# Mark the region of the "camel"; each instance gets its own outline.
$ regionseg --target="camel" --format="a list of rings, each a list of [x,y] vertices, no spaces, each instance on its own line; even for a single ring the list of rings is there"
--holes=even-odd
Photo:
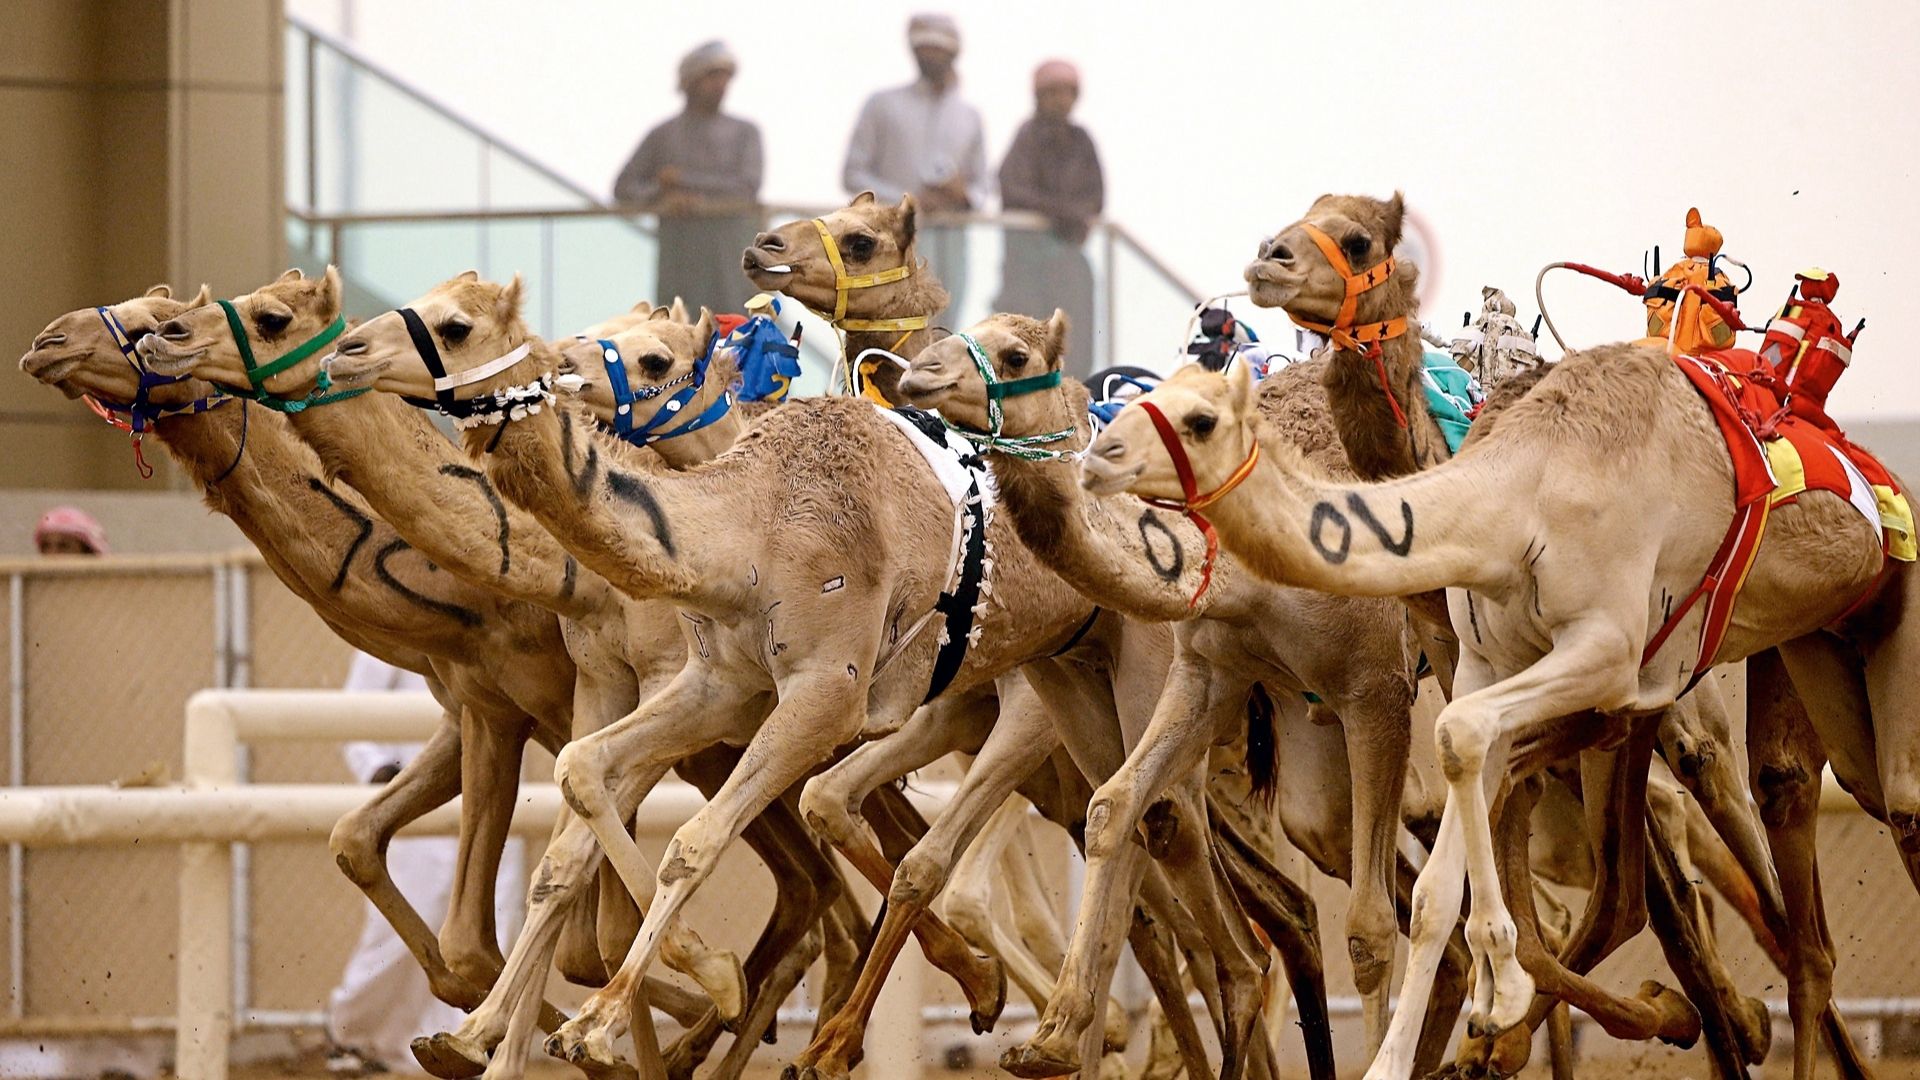
[[[743,271],[758,289],[786,293],[826,319],[842,334],[842,354],[849,373],[861,370],[873,395],[886,403],[903,403],[896,386],[903,370],[891,361],[861,364],[869,349],[910,358],[933,339],[928,319],[947,307],[950,296],[912,251],[917,222],[917,202],[907,193],[895,207],[877,202],[870,190],[855,197],[849,206],[821,219],[793,223],[759,234],[743,254]]]
[[[671,607],[626,600],[576,564],[539,526],[498,499],[485,477],[456,460],[454,449],[413,410],[384,396],[354,396],[291,412],[292,425],[318,450],[325,464],[356,485],[388,519],[397,523],[441,566],[479,585],[531,602],[562,617],[561,631],[580,668],[575,734],[600,728],[662,685],[685,656]],[[809,941],[808,930],[841,893],[837,875],[801,824],[789,800],[779,801],[747,827],[746,837],[770,868],[782,896],[768,929],[749,957],[758,1000],[748,1029],[729,1055],[728,1069],[742,1068],[759,1035],[806,966],[791,956]],[[738,1020],[746,1004],[744,978],[731,956],[710,953],[685,931],[678,931],[668,959],[694,976],[715,999],[715,1013],[673,1051],[678,1058],[702,1056],[723,1022]],[[193,370],[238,385],[248,381],[242,358],[220,313],[208,309],[208,318],[170,320],[154,352],[192,356]],[[337,309],[339,290],[333,276],[310,283],[293,271],[268,288],[234,303],[248,317],[270,310],[290,310],[324,324]],[[322,359],[317,354],[273,376],[293,400],[311,400]],[[724,751],[701,756],[681,770],[710,794],[724,778],[734,759]],[[475,537],[489,535],[493,543],[474,543]],[[621,954],[625,942],[608,941]]]
[[[1479,975],[1469,1029],[1499,1033],[1526,1016],[1535,982],[1517,960],[1515,925],[1502,894],[1487,802],[1518,738],[1553,739],[1560,749],[1591,743],[1677,701],[1695,667],[1681,647],[1640,662],[1643,646],[1666,617],[1660,597],[1686,595],[1722,538],[1732,510],[1719,504],[1733,477],[1721,437],[1703,401],[1663,350],[1609,345],[1569,355],[1499,417],[1482,439],[1446,465],[1382,484],[1335,483],[1261,426],[1247,374],[1183,371],[1126,409],[1093,445],[1083,464],[1084,485],[1183,501],[1197,488],[1216,494],[1209,513],[1226,546],[1267,578],[1352,595],[1399,595],[1445,588],[1462,638],[1461,694],[1441,713],[1436,742],[1451,787],[1435,850],[1416,886],[1415,942],[1402,1004],[1369,1077],[1405,1076],[1411,1065],[1412,1012],[1423,1001],[1445,932],[1459,912],[1463,873],[1475,886],[1467,933]],[[1845,718],[1855,739],[1876,705],[1882,761],[1897,761],[1905,730],[1892,674],[1920,644],[1894,613],[1910,574],[1882,575],[1884,559],[1877,530],[1842,500],[1814,491],[1785,506],[1761,547],[1726,638],[1710,660],[1722,664],[1782,644],[1789,661],[1817,648],[1830,660],[1838,651],[1821,632],[1874,590],[1847,627],[1874,630],[1852,658],[1867,701]],[[1897,769],[1849,776],[1893,822],[1916,805]],[[1590,708],[1606,718],[1598,730],[1571,731],[1554,720]],[[1190,486],[1181,484],[1175,461],[1191,466]],[[1234,474],[1244,479],[1229,492],[1214,491]],[[1292,270],[1303,289],[1312,271]]]
[[[505,403],[505,414],[484,414],[466,435],[472,452],[488,450],[489,473],[502,493],[532,510],[579,558],[631,596],[671,596],[681,607],[697,647],[674,685],[620,724],[571,748],[562,756],[562,781],[631,889],[645,890],[652,876],[611,812],[649,786],[668,747],[717,739],[746,741],[755,770],[739,770],[710,805],[677,835],[661,874],[662,889],[622,970],[553,1041],[571,1056],[610,1056],[609,1040],[620,1030],[623,995],[657,950],[658,936],[772,782],[788,782],[844,740],[897,727],[926,692],[937,648],[933,637],[905,642],[883,671],[882,638],[910,631],[952,571],[952,503],[929,480],[904,435],[867,402],[813,401],[772,410],[727,455],[690,473],[641,478],[623,446],[591,437],[584,413],[544,392],[559,362],[551,347],[532,338],[518,320],[519,287],[455,280],[415,304],[429,327],[459,326],[457,353],[440,343],[441,361],[456,372],[528,345],[528,355],[473,385],[479,401]],[[947,692],[957,692],[1014,664],[1042,659],[1086,621],[1087,604],[1039,567],[1011,536],[999,535],[990,617]],[[1259,968],[1242,923],[1226,915],[1197,830],[1177,829],[1172,845],[1183,857],[1169,860],[1235,988],[1252,983]],[[398,320],[382,317],[343,337],[333,373],[347,384],[371,377],[379,388],[417,396],[432,384],[425,362]],[[449,1042],[479,1060],[522,990],[511,959],[508,978]],[[1200,824],[1197,779],[1176,805],[1177,820]],[[616,762],[632,770],[616,792],[605,786]],[[811,640],[788,639],[793,626],[808,626]],[[1250,1015],[1253,1001],[1243,993],[1234,1008]],[[854,551],[876,560],[855,572]],[[1121,693],[1108,700],[1130,704],[1140,695]],[[883,473],[894,494],[878,494]]]
[[[1396,321],[1413,319],[1415,270],[1385,259],[1397,242],[1402,203],[1397,195],[1388,201],[1328,196],[1316,202],[1306,218],[1266,241],[1245,274],[1255,304],[1282,308],[1301,325],[1332,331],[1334,348],[1324,371],[1325,388],[1350,459],[1362,478],[1377,480],[1404,475],[1447,459],[1447,444],[1428,412],[1419,408],[1421,348],[1412,335],[1390,333]],[[1746,794],[1747,782],[1727,751],[1730,735],[1724,712],[1698,692],[1664,716],[1653,736],[1756,888],[1764,937],[1775,937],[1787,947],[1787,970],[1802,1019],[1796,1050],[1799,1070],[1811,1070],[1810,1023],[1818,1016],[1826,1039],[1850,1074],[1863,1067],[1838,1015],[1826,1006],[1831,953],[1823,948],[1812,846],[1809,777],[1818,777],[1823,760],[1811,759],[1809,723],[1789,689],[1750,695],[1749,702],[1778,702],[1763,713],[1749,708],[1749,740],[1755,784],[1774,788],[1762,800],[1777,808],[1795,806],[1792,830],[1770,821],[1767,830],[1786,888],[1777,887],[1774,860],[1757,834]],[[1569,955],[1576,970],[1597,962],[1637,926],[1639,890],[1628,881],[1606,874]],[[1545,372],[1538,366],[1495,384],[1467,445],[1484,438],[1508,403],[1524,395]],[[1487,297],[1489,332],[1520,333],[1498,291]],[[1778,659],[1767,653],[1748,665],[1762,681],[1783,682]],[[1608,821],[1629,810],[1637,817],[1640,798],[1629,792]],[[1738,1037],[1746,1046],[1764,1038],[1748,1019]],[[1610,933],[1599,932],[1615,911],[1625,912]],[[1530,1014],[1530,1027],[1544,1015],[1544,1000]],[[1667,880],[1661,887],[1685,892],[1685,882]],[[1594,832],[1601,843],[1617,824]],[[1625,887],[1624,906],[1609,897]],[[1638,876],[1638,861],[1627,868],[1629,880]],[[1376,345],[1352,339],[1382,336]],[[1726,1034],[1710,1023],[1710,1037]],[[1603,871],[1620,863],[1602,859]]]
[[[1183,562],[1198,570],[1208,559],[1205,542],[1188,523],[1131,499],[1093,501],[1081,495],[1065,455],[998,453],[990,436],[981,440],[1021,537],[1056,572],[1100,605],[1143,619],[1177,622],[1175,665],[1152,722],[1125,765],[1097,791],[1089,814],[1103,825],[1089,835],[1088,894],[1107,892],[1108,861],[1172,778],[1203,760],[1212,744],[1245,731],[1244,702],[1252,687],[1262,683],[1294,710],[1309,692],[1339,716],[1347,735],[1343,776],[1298,777],[1301,790],[1352,792],[1349,828],[1333,844],[1300,830],[1295,844],[1310,852],[1349,847],[1326,871],[1352,884],[1347,936],[1358,988],[1365,998],[1369,1047],[1385,1035],[1388,985],[1397,930],[1394,908],[1395,855],[1417,662],[1400,606],[1389,601],[1354,601],[1299,589],[1278,588],[1240,572],[1230,559],[1219,559],[1206,585],[1183,580]],[[969,431],[994,433],[1018,445],[1061,432],[1061,448],[1084,446],[1089,438],[1085,388],[1070,380],[1033,394],[1003,393],[999,387],[1059,371],[1067,332],[1062,314],[1049,323],[1001,315],[920,351],[900,385],[902,393]],[[1057,997],[1034,1039],[1002,1061],[1020,1075],[1053,1076],[1073,1063],[1059,1054],[1076,1044],[1085,1019],[1070,1004],[1090,1000],[1079,985]],[[1112,935],[1120,909],[1087,905],[1075,933],[1075,957]],[[1337,467],[1338,447],[1327,438],[1320,457]],[[989,384],[994,389],[1001,416],[989,418]]]
[[[280,579],[348,643],[396,665],[425,675],[446,716],[419,756],[364,806],[341,820],[329,840],[336,861],[394,927],[424,970],[437,997],[465,1008],[478,1004],[500,962],[493,923],[493,882],[517,784],[520,750],[530,736],[556,752],[567,737],[570,683],[559,682],[559,637],[521,605],[440,575],[352,492],[334,484],[280,416],[240,399],[223,399],[203,380],[152,379],[130,348],[165,322],[207,301],[206,290],[183,304],[164,284],[119,305],[73,311],[49,323],[21,360],[21,369],[72,397],[88,396],[117,407],[143,400],[160,414],[150,428],[202,488],[209,506],[234,520]],[[393,885],[383,861],[387,843],[399,828],[464,790],[488,793],[463,800],[458,874],[449,913],[438,938]]]

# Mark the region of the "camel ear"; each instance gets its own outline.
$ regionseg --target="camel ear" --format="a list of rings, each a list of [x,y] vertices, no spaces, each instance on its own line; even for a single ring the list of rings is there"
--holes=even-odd
[[[689,322],[688,310],[683,298],[676,295],[672,303],[670,310],[673,320],[681,322]]]
[[[875,203],[875,193],[871,190],[865,190],[855,196],[849,204],[851,206],[858,206]]]
[[[477,270],[469,269],[456,276],[453,280],[456,281],[479,282],[480,278]]]
[[[902,250],[913,243],[917,228],[917,203],[911,193],[905,193],[896,209],[899,216],[899,244]]]
[[[703,352],[706,344],[712,337],[715,331],[715,319],[713,314],[707,307],[701,306],[699,318],[695,324],[697,345]]]
[[[1069,340],[1070,320],[1065,311],[1057,307],[1047,324],[1046,348],[1049,366],[1056,368],[1061,366],[1067,353]]]
[[[674,319],[674,312],[672,308],[663,308],[654,308],[647,316],[647,321],[679,321]]]
[[[635,303],[630,310],[631,313],[643,315],[650,314],[653,309],[651,302],[643,299]]]
[[[1251,415],[1254,410],[1255,389],[1251,364],[1242,361],[1229,364],[1225,374],[1228,383],[1229,397],[1229,406],[1235,419],[1243,419]]]
[[[524,292],[523,277],[517,272],[510,282],[502,289],[496,304],[496,311],[499,319],[504,323],[511,322],[518,317]]]
[[[343,285],[340,273],[336,266],[329,264],[322,279],[320,295],[323,301],[328,308],[337,312],[341,309],[343,296]]]
[[[1697,207],[1688,209],[1685,223],[1688,228],[1697,228],[1701,227],[1703,223],[1700,212]]]
[[[164,284],[157,284],[145,292],[144,296],[150,298],[172,298],[172,291],[170,285]]]
[[[305,276],[302,270],[298,267],[292,267],[287,270],[275,280],[278,282],[284,282],[304,280]]]
[[[1391,253],[1400,241],[1404,222],[1405,204],[1403,194],[1396,190],[1392,198],[1384,205],[1382,223],[1382,236],[1387,252]]]
[[[211,304],[213,300],[209,286],[203,283],[193,298],[186,302],[189,309],[201,307]]]

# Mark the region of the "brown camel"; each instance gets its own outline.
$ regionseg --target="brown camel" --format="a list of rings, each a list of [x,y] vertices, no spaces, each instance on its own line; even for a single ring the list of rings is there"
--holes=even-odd
[[[1236,737],[1246,729],[1244,702],[1257,683],[1291,703],[1313,693],[1339,716],[1347,736],[1341,777],[1311,777],[1302,766],[1325,762],[1290,759],[1303,789],[1353,793],[1344,852],[1330,872],[1352,884],[1347,937],[1357,985],[1364,997],[1370,1047],[1385,1033],[1387,991],[1397,930],[1394,909],[1395,855],[1417,660],[1402,610],[1392,601],[1353,600],[1270,585],[1221,558],[1199,592],[1206,543],[1189,522],[1131,499],[1093,500],[1080,494],[1070,462],[1046,455],[995,453],[991,440],[982,440],[1021,538],[1056,572],[1099,604],[1145,620],[1176,621],[1174,664],[1151,725],[1124,767],[1096,791],[1089,814],[1103,825],[1089,833],[1088,896],[1108,895],[1108,864],[1168,782],[1203,761],[1214,742]],[[1063,314],[1050,323],[1000,315],[921,351],[900,386],[914,401],[975,432],[996,431],[1017,442],[1065,431],[1060,448],[1084,446],[1090,438],[1084,387],[1073,381],[1000,401],[1000,424],[989,423],[989,387],[978,365],[988,363],[993,381],[1003,385],[1059,371],[1067,335]],[[1054,1075],[1075,1063],[1060,1053],[1077,1045],[1086,995],[1077,981],[1056,999],[1035,1037],[1004,1060],[1021,1075]],[[1084,906],[1070,956],[1079,961],[1097,942],[1116,936],[1124,908],[1112,904]],[[1302,832],[1295,841],[1305,851],[1324,852],[1329,845]],[[1319,457],[1332,468],[1342,464],[1329,437]],[[1303,431],[1316,426],[1295,397],[1293,414]],[[1084,968],[1069,965],[1069,977],[1085,978]]]
[[[674,685],[619,725],[573,746],[562,758],[562,780],[631,889],[649,888],[650,870],[615,823],[616,799],[634,798],[658,777],[658,756],[675,746],[721,739],[749,741],[749,763],[677,837],[660,875],[664,887],[622,971],[555,1040],[572,1054],[601,1057],[621,1025],[623,995],[657,950],[657,937],[771,785],[801,775],[833,747],[863,731],[891,731],[926,694],[938,646],[935,637],[906,638],[953,571],[953,508],[901,431],[864,402],[811,401],[773,410],[728,455],[686,474],[641,478],[623,447],[591,438],[583,413],[548,401],[543,390],[559,362],[550,346],[532,339],[517,317],[518,289],[456,280],[416,304],[428,327],[461,326],[459,350],[437,346],[450,372],[529,346],[528,357],[474,385],[485,401],[505,402],[507,422],[485,417],[468,432],[470,450],[493,448],[488,468],[502,493],[528,507],[582,560],[632,596],[669,596],[681,605],[698,646]],[[960,692],[1016,664],[1044,658],[1086,621],[1087,603],[1043,570],[1002,527],[989,529],[998,550],[988,617],[947,692]],[[1259,967],[1243,923],[1227,914],[1197,829],[1175,834],[1185,858],[1169,860],[1234,986],[1253,983]],[[380,387],[417,395],[432,384],[425,363],[397,319],[376,319],[344,338],[334,370],[345,381],[374,375]],[[492,998],[450,1041],[479,1049],[497,1038],[501,1017],[520,992],[511,965]],[[1202,822],[1197,779],[1177,804],[1181,821]],[[605,788],[616,764],[632,771],[618,793]],[[795,626],[808,627],[809,639],[790,637]]]
[[[342,818],[329,840],[337,863],[391,923],[422,966],[437,997],[464,1008],[476,1006],[500,965],[493,920],[493,882],[511,811],[522,747],[529,736],[556,752],[567,740],[571,685],[557,633],[521,605],[435,573],[433,568],[352,492],[333,483],[280,416],[240,399],[195,412],[188,404],[217,394],[205,381],[190,380],[154,387],[145,393],[153,408],[171,413],[152,421],[152,431],[203,489],[208,505],[232,518],[281,580],[351,645],[426,677],[446,716],[419,756],[360,809]],[[134,403],[141,395],[141,370],[120,345],[141,341],[166,321],[206,301],[207,292],[184,304],[159,285],[142,297],[106,308],[72,311],[49,324],[21,360],[21,369],[72,397],[85,395],[107,403]],[[403,826],[464,790],[487,793],[462,800],[459,871],[447,919],[438,938],[393,885],[384,865],[387,841]]]
[[[1726,842],[1755,888],[1765,926],[1761,933],[1785,944],[1797,1022],[1797,1070],[1811,1070],[1812,1024],[1818,1016],[1825,1036],[1849,1074],[1860,1071],[1860,1060],[1837,1013],[1826,1007],[1831,951],[1823,950],[1809,814],[1795,815],[1795,831],[1768,823],[1772,852],[1755,829],[1741,772],[1732,758],[1730,728],[1708,685],[1665,714],[1651,736]],[[1361,334],[1414,318],[1414,269],[1385,261],[1398,239],[1402,205],[1397,195],[1390,201],[1331,196],[1318,200],[1306,217],[1265,242],[1246,275],[1255,303],[1285,309],[1297,322],[1325,327],[1344,320]],[[1388,336],[1372,350],[1337,333],[1323,381],[1350,458],[1363,479],[1382,480],[1446,461],[1447,444],[1421,402],[1421,347],[1411,334]],[[1789,691],[1750,695],[1749,738],[1755,786],[1768,782],[1779,794],[1761,792],[1762,804],[1806,806],[1818,793],[1805,787],[1824,762],[1807,758],[1811,735],[1796,733],[1809,722]],[[1625,877],[1610,872],[1620,862],[1602,858],[1600,887],[1568,952],[1570,967],[1584,971],[1629,937],[1645,918],[1638,885],[1640,865],[1623,866]],[[1545,372],[1537,368],[1496,385],[1467,445],[1487,436],[1507,404],[1524,395]],[[1640,798],[1631,794],[1606,817],[1594,819],[1596,843],[1618,828],[1638,829]],[[1765,1044],[1764,1031],[1754,1025],[1757,1003],[1736,1007],[1734,1039],[1750,1051]],[[1780,663],[1769,654],[1755,661],[1771,673]],[[1544,999],[1530,1013],[1530,1027],[1546,1013]],[[1723,1043],[1726,1031],[1710,1022],[1711,1041]],[[1775,857],[1787,890],[1775,888]],[[1669,880],[1662,887],[1686,892],[1687,883]],[[1763,713],[1753,707],[1770,700],[1779,702]]]
[[[1091,449],[1082,468],[1090,488],[1187,499],[1151,411],[1164,415],[1178,449],[1193,463],[1192,483],[1210,491],[1239,470],[1245,482],[1218,498],[1210,512],[1225,544],[1265,577],[1355,595],[1399,595],[1446,587],[1463,636],[1462,693],[1441,714],[1437,742],[1451,788],[1436,847],[1416,890],[1415,946],[1402,1008],[1422,1002],[1444,932],[1459,912],[1463,872],[1475,883],[1467,934],[1480,976],[1469,1026],[1498,1033],[1526,1016],[1535,983],[1517,959],[1515,926],[1501,892],[1487,801],[1516,737],[1546,737],[1576,746],[1606,737],[1606,729],[1571,732],[1553,721],[1586,708],[1624,718],[1670,707],[1686,687],[1692,664],[1679,647],[1640,663],[1643,646],[1666,616],[1660,595],[1685,595],[1723,537],[1732,510],[1704,492],[1728,491],[1732,468],[1706,406],[1663,351],[1614,345],[1570,355],[1502,414],[1481,442],[1444,466],[1382,485],[1331,483],[1283,440],[1263,434],[1248,377],[1184,371],[1125,411]],[[1908,574],[1880,577],[1884,559],[1878,532],[1842,500],[1813,491],[1785,507],[1761,547],[1727,637],[1712,660],[1725,663],[1784,643],[1795,656],[1876,584],[1881,587],[1849,625],[1875,628],[1856,658],[1883,753],[1905,743],[1893,673],[1920,645],[1888,608],[1902,600]],[[1369,1076],[1405,1076],[1414,1027],[1403,1010]],[[1893,820],[1920,799],[1905,800],[1900,772],[1858,776]],[[1865,707],[1849,720],[1867,723]]]

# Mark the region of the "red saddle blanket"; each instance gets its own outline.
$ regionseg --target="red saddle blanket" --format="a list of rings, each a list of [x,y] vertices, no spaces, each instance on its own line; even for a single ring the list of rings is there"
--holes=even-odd
[[[1709,603],[1692,681],[1706,672],[1725,636],[1739,592],[1758,552],[1769,511],[1809,490],[1827,490],[1844,498],[1880,530],[1884,552],[1892,559],[1914,561],[1916,550],[1912,511],[1890,472],[1868,450],[1851,443],[1839,429],[1825,429],[1785,411],[1769,367],[1747,350],[1716,350],[1697,355],[1677,355],[1673,359],[1708,404],[1725,439],[1735,471],[1735,518],[1699,587],[1678,604],[1643,652],[1643,664],[1650,661],[1695,603],[1704,598]]]

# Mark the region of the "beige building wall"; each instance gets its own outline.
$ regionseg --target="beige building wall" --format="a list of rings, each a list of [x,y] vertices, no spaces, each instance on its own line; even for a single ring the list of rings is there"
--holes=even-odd
[[[0,265],[0,356],[17,357],[52,317],[75,308],[125,299],[162,280],[191,288],[203,282],[227,295],[248,289],[284,269],[281,5],[275,0],[8,0],[7,32],[0,37],[0,235],[9,239]],[[10,361],[0,376],[0,487],[126,487],[141,483],[129,464],[125,438],[14,370]]]

